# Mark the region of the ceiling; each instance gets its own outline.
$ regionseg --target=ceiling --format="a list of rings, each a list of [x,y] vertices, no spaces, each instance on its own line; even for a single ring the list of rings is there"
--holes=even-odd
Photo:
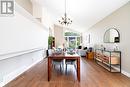
[[[125,4],[130,0],[67,0],[67,14],[73,21],[72,25],[69,26],[70,28],[80,32],[86,31],[88,29],[98,22],[100,21],[107,16]],[[64,8],[65,10],[64,6],[65,0],[34,0],[38,3],[47,9],[52,17],[51,17],[53,21],[55,24],[59,24],[58,21],[61,17],[62,16],[64,15]]]

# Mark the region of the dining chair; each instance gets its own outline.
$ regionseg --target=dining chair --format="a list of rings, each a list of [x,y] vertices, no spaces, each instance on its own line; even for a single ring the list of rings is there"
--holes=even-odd
[[[63,59],[57,59],[59,60],[55,59],[57,60],[54,59],[52,62],[54,68],[55,70],[57,65],[58,66],[60,67],[60,73],[63,69]]]
[[[71,60],[73,59],[69,60],[71,59],[66,59],[65,61],[66,67],[66,71],[65,71],[67,75],[67,69],[68,65],[74,65],[75,70],[77,68],[76,65],[76,60],[75,59]]]
[[[54,58],[52,65],[53,63],[54,70],[56,66],[59,66],[60,68],[60,73],[62,69],[63,71],[63,59],[57,59],[59,60],[55,59]],[[55,52],[57,55],[62,53],[62,49],[61,48],[57,48],[55,51]]]

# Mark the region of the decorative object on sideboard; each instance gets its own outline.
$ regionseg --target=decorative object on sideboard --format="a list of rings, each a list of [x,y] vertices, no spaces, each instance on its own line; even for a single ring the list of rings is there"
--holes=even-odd
[[[119,41],[119,37],[115,37],[114,39],[115,43],[118,43]]]
[[[114,51],[119,51],[119,45],[118,47],[117,43],[114,43]]]

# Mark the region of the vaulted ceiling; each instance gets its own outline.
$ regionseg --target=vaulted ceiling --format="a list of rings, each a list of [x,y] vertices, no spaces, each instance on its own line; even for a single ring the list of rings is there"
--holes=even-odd
[[[67,13],[68,15],[73,21],[72,25],[68,26],[72,29],[82,32],[86,30],[95,24],[100,21],[104,18],[109,15],[116,10],[127,3],[130,0],[67,0]],[[44,7],[46,7],[46,8],[50,13],[52,17],[52,19],[55,24],[59,24],[58,21],[61,17],[62,16],[64,15],[64,8],[65,10],[64,6],[65,0],[34,0],[38,3]]]

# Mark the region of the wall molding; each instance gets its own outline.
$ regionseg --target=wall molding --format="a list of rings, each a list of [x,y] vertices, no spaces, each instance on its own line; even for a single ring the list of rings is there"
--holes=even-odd
[[[43,50],[43,49],[44,48],[41,47],[37,48],[26,50],[14,52],[4,54],[0,54],[0,61],[3,60],[14,57],[26,54],[38,51]]]
[[[18,69],[18,70],[11,73],[7,75],[3,78],[3,81],[0,85],[0,87],[4,86],[5,85],[13,80],[22,74],[35,65],[40,62],[43,58],[42,58],[38,60],[32,64],[27,67],[28,66],[24,66],[23,68]]]

